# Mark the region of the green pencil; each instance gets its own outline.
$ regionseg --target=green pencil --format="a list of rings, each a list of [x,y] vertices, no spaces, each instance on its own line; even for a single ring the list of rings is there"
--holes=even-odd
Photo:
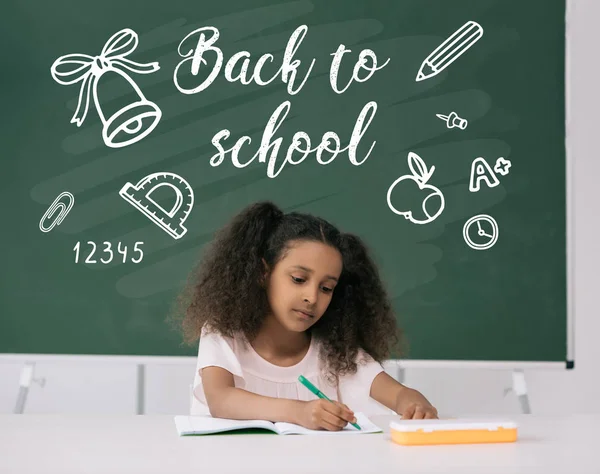
[[[318,397],[322,399],[325,399],[331,402],[333,401],[330,399],[322,392],[303,376],[301,374],[298,378],[299,381],[314,394]],[[351,423],[356,429],[361,430],[360,426],[356,423]]]

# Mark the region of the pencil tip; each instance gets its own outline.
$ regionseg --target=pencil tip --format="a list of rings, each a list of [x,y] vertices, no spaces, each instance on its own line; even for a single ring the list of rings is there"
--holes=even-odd
[[[438,71],[433,68],[428,62],[424,62],[421,66],[417,75],[416,80],[418,82],[427,79],[436,75]]]

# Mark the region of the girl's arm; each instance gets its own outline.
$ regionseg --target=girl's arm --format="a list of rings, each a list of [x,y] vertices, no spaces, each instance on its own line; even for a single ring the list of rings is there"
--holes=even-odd
[[[370,396],[374,399],[403,417],[405,419],[413,419],[436,418],[439,416],[437,410],[419,391],[406,387],[395,380],[385,372],[381,372],[375,378],[372,383],[370,391]]]
[[[303,401],[288,399],[282,399],[264,396],[252,393],[234,386],[233,375],[228,371],[220,367],[210,366],[202,369],[202,380],[205,396],[211,416],[219,418],[240,419],[254,419],[289,422],[301,425],[310,429],[326,429],[332,431],[341,429],[349,422],[356,422],[354,415],[346,406],[340,403],[323,400]]]
[[[233,376],[230,372],[220,367],[212,366],[202,369],[202,380],[205,396],[212,417],[235,419],[261,419],[275,422],[280,421],[298,423],[297,415],[300,402],[296,400],[271,398],[255,394],[239,388],[235,388]]]

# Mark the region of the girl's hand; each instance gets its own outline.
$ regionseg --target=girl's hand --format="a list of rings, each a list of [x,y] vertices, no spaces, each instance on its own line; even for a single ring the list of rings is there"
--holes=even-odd
[[[437,409],[431,405],[429,401],[419,392],[416,390],[405,387],[398,396],[396,404],[396,413],[402,415],[403,419],[438,419],[438,414]]]
[[[336,401],[331,401],[323,399],[319,399],[302,403],[298,416],[298,424],[310,429],[317,430],[324,429],[330,431],[337,431],[341,430],[350,422],[355,423],[356,419],[353,412],[345,405]]]

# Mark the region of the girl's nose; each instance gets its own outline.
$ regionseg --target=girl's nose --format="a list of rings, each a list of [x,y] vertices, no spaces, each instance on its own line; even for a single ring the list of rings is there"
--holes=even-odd
[[[304,301],[310,304],[314,304],[316,302],[318,291],[318,289],[314,290],[316,289],[310,290],[310,289],[305,293],[304,300]]]

